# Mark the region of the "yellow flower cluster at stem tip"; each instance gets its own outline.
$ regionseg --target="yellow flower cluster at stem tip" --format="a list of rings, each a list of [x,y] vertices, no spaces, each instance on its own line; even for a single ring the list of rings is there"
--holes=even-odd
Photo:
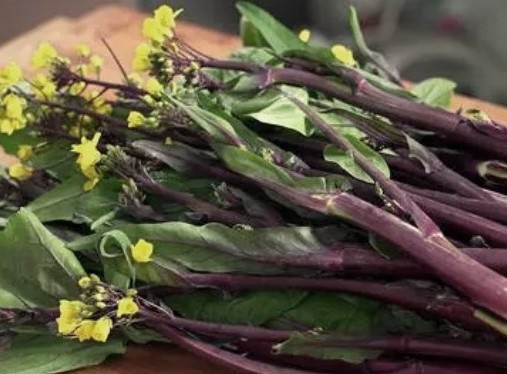
[[[118,302],[117,317],[127,316],[131,316],[137,314],[139,311],[139,307],[132,297],[128,296],[123,298]]]
[[[131,252],[133,259],[137,262],[142,263],[146,263],[151,261],[152,253],[153,255],[154,246],[152,243],[147,241],[143,239],[139,239],[137,243],[131,247]]]
[[[25,161],[31,158],[33,154],[33,147],[29,145],[21,145],[18,147],[17,156],[20,160]]]
[[[20,162],[19,162],[12,165],[8,168],[8,172],[10,177],[18,181],[24,181],[28,179],[32,176],[34,169],[31,167],[27,165]]]
[[[300,31],[298,36],[300,40],[306,43],[310,40],[311,36],[311,31],[307,29],[304,29]]]
[[[88,180],[82,188],[86,191],[93,189],[99,180],[99,176],[96,167],[101,158],[101,153],[97,149],[98,144],[102,133],[95,133],[94,137],[90,140],[83,136],[80,144],[72,145],[72,152],[79,154],[76,162],[79,166],[82,172]]]
[[[128,116],[127,121],[129,129],[130,128],[134,128],[142,126],[146,124],[147,120],[147,118],[141,113],[137,111],[131,111]]]
[[[56,94],[56,86],[51,79],[47,76],[43,74],[39,73],[33,82],[35,89],[35,95],[37,99],[42,100],[49,100],[53,98]]]
[[[150,40],[152,44],[159,45],[163,43],[166,38],[173,38],[173,30],[175,26],[175,20],[182,11],[182,9],[175,11],[168,5],[162,5],[154,11],[154,15],[144,20],[142,28],[142,33],[144,37]]]
[[[163,86],[162,85],[156,78],[152,77],[150,77],[146,82],[145,86],[146,92],[147,90],[149,94],[153,96],[159,96],[163,90]]]
[[[23,73],[20,67],[15,62],[11,62],[7,64],[7,65],[0,69],[0,91],[7,89],[19,82],[23,79]]]
[[[337,44],[337,45],[332,46],[331,51],[335,58],[348,67],[351,67],[357,64],[356,63],[352,52],[350,49],[343,45]]]
[[[24,110],[27,104],[25,99],[22,98],[13,93],[8,93],[3,97],[1,101],[0,114],[0,133],[5,133],[11,135],[15,131],[24,128],[26,125],[27,120],[23,113]]]
[[[141,43],[136,47],[132,64],[133,71],[140,72],[148,71],[152,66],[150,59],[150,56],[153,51],[152,47],[146,43]]]
[[[50,67],[53,62],[58,56],[58,54],[54,47],[48,42],[42,42],[38,47],[33,54],[31,60],[31,66],[36,69],[39,68],[45,68]]]

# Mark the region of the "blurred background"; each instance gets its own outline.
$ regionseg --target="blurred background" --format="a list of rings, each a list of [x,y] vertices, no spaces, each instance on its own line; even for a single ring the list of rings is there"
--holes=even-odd
[[[501,104],[507,104],[507,44],[504,38],[507,34],[507,24],[503,19],[507,13],[507,0],[281,0],[252,0],[271,12],[294,30],[308,28],[312,30],[314,42],[330,43],[337,42],[347,43],[350,37],[348,31],[348,7],[351,3],[358,9],[369,46],[383,52],[400,71],[403,78],[415,81],[431,76],[446,76],[458,82],[459,92]],[[61,16],[78,16],[104,4],[123,4],[148,11],[166,1],[156,0],[0,0],[0,12],[3,16],[0,28],[0,43],[9,40],[51,18]],[[185,8],[183,19],[231,33],[237,32],[238,16],[234,6],[235,0],[169,0],[171,6]]]

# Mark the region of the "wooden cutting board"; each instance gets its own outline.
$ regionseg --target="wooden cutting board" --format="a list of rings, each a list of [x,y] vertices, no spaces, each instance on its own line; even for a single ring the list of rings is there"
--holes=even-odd
[[[57,17],[16,38],[0,47],[0,67],[10,61],[16,61],[29,71],[28,63],[31,54],[40,42],[49,41],[58,49],[61,54],[70,56],[74,54],[75,45],[80,42],[88,43],[93,51],[105,57],[105,64],[102,76],[105,80],[113,81],[121,79],[121,75],[100,39],[105,37],[125,67],[129,70],[135,46],[142,41],[140,30],[142,21],[145,15],[135,10],[121,6],[107,6],[98,9],[77,19]],[[149,374],[167,372],[174,374],[212,374],[227,373],[224,369],[211,364],[172,346],[157,344],[152,344],[145,346],[131,346],[125,356],[110,359],[103,365],[79,371],[80,374]],[[237,37],[202,28],[198,26],[181,22],[177,29],[180,36],[200,51],[215,57],[225,57],[241,45]],[[502,122],[507,122],[507,108],[462,96],[455,96],[452,105],[453,109],[462,108],[477,108],[485,111],[493,118]],[[10,164],[15,159],[5,155],[0,151],[0,164]]]

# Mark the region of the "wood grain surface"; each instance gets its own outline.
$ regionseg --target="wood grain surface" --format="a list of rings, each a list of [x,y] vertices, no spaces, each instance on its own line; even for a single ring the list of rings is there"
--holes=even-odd
[[[105,38],[113,48],[122,63],[129,69],[135,46],[142,40],[140,32],[141,23],[145,15],[135,10],[120,6],[108,6],[96,10],[78,19],[59,17],[53,19],[22,35],[0,47],[0,66],[10,61],[17,61],[30,73],[28,62],[32,52],[41,41],[51,41],[62,55],[73,56],[76,43],[82,42],[88,43],[93,51],[105,57],[105,63],[102,78],[112,81],[121,79],[120,72],[111,59],[100,39]],[[173,346],[157,344],[152,344],[145,346],[131,346],[125,356],[110,359],[102,365],[79,371],[80,374],[147,374],[160,373],[183,374],[210,374],[229,373],[224,369],[204,361]],[[179,23],[177,30],[179,35],[200,51],[215,57],[225,57],[241,45],[237,37],[224,34],[186,23]],[[456,95],[452,103],[453,109],[462,108],[476,108],[484,110],[493,118],[507,123],[507,108],[477,100]],[[15,159],[4,154],[0,151],[0,164],[10,164]]]

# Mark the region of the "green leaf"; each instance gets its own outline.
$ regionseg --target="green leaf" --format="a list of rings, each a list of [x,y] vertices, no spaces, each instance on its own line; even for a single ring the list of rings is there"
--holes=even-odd
[[[26,209],[21,209],[20,212],[10,217],[8,224],[4,231],[0,232],[0,289],[15,296],[26,304],[31,306],[48,307],[57,305],[60,299],[76,297],[79,293],[77,280],[86,273],[73,253],[67,249],[61,241],[47,230],[32,212]]]
[[[369,175],[355,162],[352,152],[342,150],[333,145],[327,145],[324,151],[324,158],[326,161],[333,162],[337,164],[348,173],[355,178],[366,183],[373,183],[373,181]],[[389,168],[383,157],[363,142],[350,134],[344,134],[343,136],[353,145],[355,149],[366,157],[379,169],[389,178],[390,174]]]
[[[108,213],[116,207],[118,203],[118,195],[121,190],[121,181],[109,178],[100,181],[96,187],[88,192],[83,190],[83,185],[86,181],[85,177],[81,175],[77,175],[72,177],[38,198],[31,203],[29,207],[39,218],[43,222],[47,222],[59,220],[81,223],[84,221],[90,224],[101,217]]]
[[[325,177],[308,177],[297,175],[290,173],[285,169],[274,164],[262,157],[247,150],[229,146],[221,146],[217,145],[213,148],[226,165],[230,169],[238,173],[261,180],[267,180],[288,186],[300,188],[304,190],[316,192],[329,192],[348,187],[346,179],[338,175],[329,175]]]
[[[419,98],[422,102],[431,106],[447,108],[450,106],[451,99],[454,93],[454,89],[456,88],[456,83],[444,78],[430,78],[421,82],[412,88],[411,92]]]
[[[240,24],[240,35],[242,39],[244,47],[265,47],[269,46],[269,44],[262,35],[260,31],[249,21],[245,17],[241,17]]]
[[[313,229],[306,227],[283,227],[248,230],[235,229],[216,223],[212,223],[202,226],[196,226],[181,222],[168,222],[159,224],[124,225],[116,228],[128,236],[131,242],[135,243],[140,239],[144,239],[154,244],[153,262],[145,264],[136,264],[137,279],[163,284],[168,281],[163,279],[159,273],[152,279],[144,279],[141,270],[146,269],[163,269],[168,263],[172,266],[167,271],[177,273],[181,269],[175,268],[174,263],[191,271],[202,272],[239,272],[253,274],[284,274],[291,270],[251,261],[252,259],[261,258],[271,255],[304,256],[325,250],[330,242],[335,242],[342,238],[343,233],[337,230],[319,229]],[[101,235],[95,234],[68,244],[69,248],[76,251],[93,249],[97,247]],[[122,255],[121,261],[124,265],[123,272],[127,272],[127,264]],[[173,277],[168,280],[173,281]]]
[[[42,149],[37,149],[34,155],[30,160],[37,169],[45,170],[54,177],[60,180],[64,180],[79,172],[75,163],[76,155],[70,152],[70,142],[65,140],[60,140],[44,146]]]
[[[268,291],[246,292],[233,296],[228,296],[216,291],[200,291],[189,294],[177,295],[170,296],[166,298],[166,303],[170,308],[188,318],[217,323],[240,324],[259,326],[268,324],[269,322],[282,316],[291,309],[296,307],[306,297],[307,293],[302,291],[288,290],[281,291]]]
[[[305,114],[288,98],[279,92],[280,89],[284,90],[291,96],[298,99],[307,105],[309,96],[306,90],[301,88],[285,86],[265,91],[249,100],[237,102],[232,109],[233,113],[240,117],[248,117],[253,118],[265,124],[270,124],[294,130],[306,136],[312,135],[314,127],[307,122]]]
[[[17,131],[10,135],[4,134],[0,134],[0,145],[4,150],[7,154],[16,155],[20,145],[31,145],[33,146],[40,142],[40,138],[37,138],[36,133],[30,129],[26,128]]]
[[[255,27],[269,45],[276,53],[280,54],[287,50],[294,49],[304,49],[305,45],[294,33],[278,21],[272,16],[264,10],[249,2],[242,1],[237,4],[237,7],[243,17]]]
[[[304,325],[310,328],[319,328],[325,331],[337,331],[341,333],[353,335],[363,335],[367,333],[376,333],[383,332],[385,328],[384,322],[389,312],[385,305],[380,303],[366,298],[337,293],[321,292],[316,292],[309,295],[297,308],[293,308],[285,314],[284,318]],[[331,316],[327,311],[334,310]]]
[[[353,364],[359,364],[368,359],[376,359],[381,355],[381,351],[342,347],[341,345],[345,345],[346,340],[338,336],[321,335],[314,333],[301,333],[297,332],[292,335],[290,339],[282,343],[276,345],[274,349],[277,354],[300,355],[312,357],[327,360],[341,360]]]
[[[100,364],[108,356],[114,354],[123,354],[126,350],[124,345],[121,340],[110,340],[105,343],[81,343],[76,340],[64,339],[52,336],[24,336],[22,335],[15,338],[11,347],[6,351],[0,354],[0,374],[49,374],[67,372],[81,368]]]

